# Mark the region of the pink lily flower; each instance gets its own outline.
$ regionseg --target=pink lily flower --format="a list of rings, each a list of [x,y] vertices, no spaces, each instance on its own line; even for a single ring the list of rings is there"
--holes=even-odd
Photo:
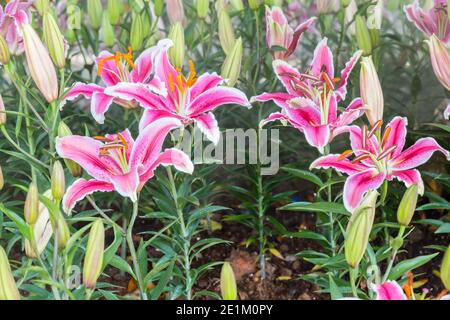
[[[404,292],[400,285],[395,281],[388,281],[386,282],[378,285],[374,285],[372,289],[373,289],[376,294],[376,300],[408,300],[407,297]]]
[[[361,55],[361,51],[356,52],[347,64],[341,74],[341,78],[335,78],[333,59],[331,51],[327,44],[326,38],[320,42],[315,51],[311,68],[305,73],[301,73],[283,60],[275,60],[273,64],[275,73],[286,89],[288,93],[264,93],[251,99],[254,101],[264,102],[272,100],[282,109],[282,113],[277,112],[270,115],[262,124],[277,120],[285,120],[304,133],[309,144],[319,149],[322,154],[324,147],[338,135],[346,131],[351,123],[364,114],[364,107],[361,99],[355,99],[341,115],[337,116],[337,106],[338,102],[345,99],[347,92],[346,86],[351,72]]]
[[[177,149],[167,149],[162,152],[163,143],[168,133],[175,128],[179,128],[182,124],[179,120],[172,118],[166,118],[154,122],[145,128],[134,142],[128,129],[118,134],[92,138],[81,136],[69,136],[56,139],[56,149],[60,157],[71,160],[79,164],[93,179],[89,180],[79,179],[68,188],[63,199],[63,208],[66,213],[70,213],[76,203],[94,192],[109,192],[116,191],[124,197],[129,197],[133,202],[137,200],[137,194],[146,182],[154,176],[155,169],[161,165],[166,166],[173,165],[178,170],[191,174],[194,168],[192,162],[185,153]]]
[[[106,89],[106,94],[127,101],[138,101],[145,110],[140,122],[140,131],[144,130],[146,126],[158,119],[168,117],[173,117],[179,119],[185,124],[196,123],[199,129],[205,134],[207,138],[215,144],[219,143],[220,131],[216,119],[211,111],[222,105],[229,104],[234,104],[251,107],[246,95],[240,90],[229,87],[221,86],[223,81],[222,77],[214,73],[206,73],[197,78],[193,62],[190,60],[190,73],[188,77],[183,76],[180,70],[173,67],[169,60],[166,47],[155,61],[156,71],[156,77],[160,79],[168,89],[166,95],[155,94],[149,87],[136,83],[120,83]]]
[[[352,125],[349,130],[352,149],[340,154],[332,154],[320,158],[311,164],[311,168],[333,168],[337,171],[349,175],[344,185],[343,198],[345,206],[350,213],[359,206],[364,196],[369,190],[378,189],[385,180],[391,181],[395,178],[402,182],[408,187],[415,183],[419,186],[419,193],[423,194],[424,187],[420,172],[415,168],[427,162],[436,151],[440,151],[449,159],[450,153],[444,149],[432,138],[422,138],[409,148],[403,151],[405,145],[407,130],[407,118],[395,117],[388,125],[380,141],[377,134],[381,126],[381,121],[369,132],[367,127],[360,128]],[[348,157],[354,153],[355,160],[349,160]]]
[[[20,55],[24,50],[23,39],[20,30],[20,26],[25,23],[29,23],[31,20],[31,14],[29,9],[32,5],[33,1],[11,0],[4,8],[0,5],[0,33],[5,39],[8,44],[11,53],[16,55]]]
[[[79,82],[75,83],[65,97],[60,106],[61,109],[67,101],[72,101],[81,95],[87,99],[91,99],[91,114],[98,123],[103,124],[105,119],[105,114],[109,109],[113,102],[126,108],[134,108],[137,104],[133,101],[126,101],[107,94],[105,89],[120,83],[136,83],[152,92],[160,94],[164,94],[166,89],[158,77],[154,77],[154,62],[157,56],[171,43],[170,40],[161,40],[157,45],[146,50],[133,63],[131,49],[126,53],[115,52],[117,54],[112,54],[107,51],[102,51],[96,59],[97,68],[99,75],[102,79],[103,85],[99,85],[92,83],[88,84]],[[131,66],[131,71],[128,70]]]
[[[445,43],[450,43],[450,25],[448,20],[447,5],[447,0],[434,0],[434,6],[426,13],[419,5],[419,1],[415,0],[412,4],[404,7],[404,10],[409,21],[413,23],[418,29],[428,36],[432,36],[434,34],[441,40]]]
[[[281,59],[285,60],[292,55],[298,46],[300,40],[303,33],[309,29],[316,19],[315,17],[309,19],[301,24],[294,30],[289,26],[289,22],[280,7],[275,7],[271,8],[266,5],[266,23],[267,27],[266,38],[267,47],[270,49],[275,46],[287,49],[284,51],[277,51],[273,52],[273,57],[276,59]]]

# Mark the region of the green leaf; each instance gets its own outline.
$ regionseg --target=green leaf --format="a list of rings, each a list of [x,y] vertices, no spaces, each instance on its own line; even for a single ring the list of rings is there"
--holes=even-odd
[[[331,298],[333,300],[338,300],[342,298],[343,298],[343,296],[335,282],[331,273],[329,275],[329,282]]]
[[[28,224],[18,215],[14,212],[4,206],[3,203],[0,203],[0,211],[1,211],[13,221],[21,233],[25,238],[29,240],[31,237],[30,230]]]
[[[434,210],[443,209],[450,210],[450,203],[432,202],[434,203],[431,203],[423,205],[416,209],[417,211]]]
[[[338,203],[328,202],[318,202],[314,203],[306,202],[295,202],[297,203],[292,203],[282,207],[277,210],[291,211],[310,212],[323,212],[325,213],[330,212],[339,214],[350,215],[350,213],[345,209],[344,205]]]
[[[134,278],[136,279],[136,277],[132,269],[128,263],[122,258],[119,256],[115,255],[110,261],[110,265],[120,270],[129,274]]]
[[[438,234],[450,233],[450,223],[446,222],[448,223],[445,223],[438,228],[435,233]]]
[[[430,261],[440,253],[436,253],[430,255],[420,256],[410,259],[399,262],[396,266],[393,267],[389,275],[389,279],[392,280],[396,280],[398,279],[408,272],[413,270],[429,262]]]
[[[287,167],[283,167],[282,170],[287,172],[292,175],[298,178],[309,181],[321,187],[323,184],[322,180],[316,175],[312,173],[309,171],[296,169]]]

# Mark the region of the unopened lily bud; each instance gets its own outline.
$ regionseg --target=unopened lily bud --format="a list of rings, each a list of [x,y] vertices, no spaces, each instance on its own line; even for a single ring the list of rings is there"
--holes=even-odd
[[[26,198],[24,208],[24,214],[26,222],[30,225],[34,225],[36,222],[38,218],[39,214],[39,194],[38,189],[36,183],[32,182],[29,187],[29,189]]]
[[[64,195],[65,191],[65,179],[64,170],[60,162],[56,161],[53,166],[53,168],[51,176],[51,185],[52,195],[55,200],[60,201]]]
[[[354,17],[358,10],[357,4],[356,4],[355,0],[352,0],[348,1],[348,5],[345,6],[345,18],[344,20],[347,25],[350,24],[348,28],[348,33],[353,36],[355,33],[355,28]]]
[[[363,101],[366,106],[366,114],[369,121],[372,126],[375,126],[376,123],[383,119],[384,107],[384,100],[383,93],[377,72],[371,56],[362,58],[361,66],[360,79],[360,89],[361,97]]]
[[[108,19],[111,25],[117,25],[120,23],[120,19],[123,14],[124,10],[123,0],[108,0],[107,11],[108,15]]]
[[[105,239],[103,223],[101,219],[98,219],[92,224],[87,245],[83,268],[83,283],[87,289],[94,289],[98,279],[102,271],[103,258],[104,252],[104,243]]]
[[[22,27],[25,51],[29,70],[36,85],[49,104],[53,102],[58,98],[58,81],[54,65],[46,48],[33,28],[28,24],[24,24]]]
[[[450,91],[450,55],[448,50],[441,40],[434,35],[432,35],[429,40],[426,41],[429,47],[431,60],[434,72],[436,76],[440,82],[446,89]]]
[[[197,0],[197,14],[199,18],[203,19],[207,17],[209,8],[209,0]]]
[[[155,0],[154,3],[154,11],[156,16],[159,17],[162,15],[164,7],[164,0]]]
[[[167,11],[171,24],[182,23],[184,22],[185,18],[184,12],[183,1],[181,0],[167,0]]]
[[[222,267],[221,273],[220,284],[222,299],[225,300],[236,300],[238,299],[237,292],[237,286],[234,273],[230,263],[226,262],[225,262]]]
[[[10,53],[8,45],[4,37],[0,34],[0,64],[5,65],[9,63],[10,61]]]
[[[418,197],[418,188],[417,184],[413,184],[408,188],[403,197],[398,208],[397,213],[397,219],[399,223],[404,226],[408,226],[411,221],[416,209]]]
[[[230,17],[226,11],[221,11],[220,13],[218,25],[220,43],[222,48],[227,55],[230,53],[233,48],[236,41],[234,31]]]
[[[65,247],[67,243],[70,238],[70,231],[66,221],[65,221],[64,217],[60,214],[57,219],[56,222],[56,234],[57,238],[58,248],[61,249],[65,248]]]
[[[183,64],[185,55],[185,44],[184,29],[181,23],[179,22],[172,26],[169,33],[169,37],[173,42],[173,46],[169,50],[169,56],[170,60],[175,67],[181,68]]]
[[[2,168],[0,165],[0,191],[3,189],[4,185],[4,178]]]
[[[231,0],[229,1],[231,6],[234,11],[243,11],[244,9],[244,5],[242,1],[243,0]]]
[[[1,93],[0,96],[0,126],[5,125],[7,121],[7,117],[6,110],[5,108],[3,99]]]
[[[261,3],[261,0],[249,0],[248,3],[249,3],[249,7],[253,10],[257,10],[259,7]]]
[[[222,67],[221,76],[225,79],[228,86],[233,87],[236,83],[239,77],[242,65],[243,49],[242,39],[240,37],[235,43],[233,50],[228,54]]]
[[[104,15],[103,20],[102,27],[103,41],[106,46],[111,47],[115,44],[116,39],[115,35],[114,28],[110,22],[110,20],[105,16]]]
[[[340,2],[342,7],[346,8],[350,4],[352,0],[341,0]]]
[[[0,300],[20,300],[20,295],[11,270],[8,258],[4,249],[0,245]]]
[[[378,192],[374,190],[370,190],[366,195],[360,206],[356,209],[351,218],[347,230],[347,236],[345,240],[345,257],[348,264],[353,268],[357,268],[366,251],[368,245],[370,232],[371,232],[375,215],[376,203],[378,196]]]
[[[359,48],[363,51],[365,55],[370,55],[372,51],[372,42],[369,31],[366,24],[364,18],[359,15],[356,15],[355,20],[356,37]]]
[[[57,68],[62,69],[65,67],[65,55],[64,38],[60,30],[56,21],[50,12],[46,12],[43,16],[43,20],[44,40],[50,55],[54,63]]]
[[[49,7],[50,1],[48,0],[35,0],[34,2],[34,6],[37,10],[42,17],[48,9]]]
[[[87,10],[89,18],[89,21],[91,25],[94,30],[98,30],[101,27],[103,14],[103,10],[101,0],[87,0]]]
[[[82,168],[75,162],[69,159],[64,159],[66,166],[73,177],[80,177],[82,174]],[[61,121],[58,128],[58,137],[63,137],[70,136],[73,134],[72,133],[68,126],[62,121]]]
[[[447,290],[450,290],[450,246],[449,246],[446,251],[443,258],[440,271],[440,276],[443,283]]]
[[[131,47],[134,51],[138,51],[142,46],[144,38],[144,30],[142,18],[140,14],[133,14],[132,25],[131,23],[130,41]]]

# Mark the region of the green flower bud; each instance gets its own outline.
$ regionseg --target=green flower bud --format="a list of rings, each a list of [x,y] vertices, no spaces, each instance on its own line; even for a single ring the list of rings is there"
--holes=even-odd
[[[162,0],[155,0],[154,3],[154,11],[156,16],[159,17],[162,15],[164,8],[164,1]]]
[[[52,195],[55,200],[60,201],[64,195],[65,191],[65,179],[64,170],[60,162],[56,161],[53,166],[53,168],[51,178],[51,185]]]
[[[134,51],[138,51],[142,46],[144,38],[144,29],[143,22],[142,18],[140,14],[133,14],[133,17],[131,26],[130,41],[131,47]]]
[[[4,185],[4,178],[2,168],[0,165],[0,191],[3,189]]]
[[[49,0],[35,0],[34,3],[34,5],[37,10],[42,17],[48,9],[49,7]]]
[[[397,211],[397,219],[400,224],[405,226],[409,225],[416,209],[418,197],[418,188],[417,183],[409,187],[405,193],[401,201]]]
[[[369,236],[372,228],[375,215],[376,203],[378,196],[378,191],[372,190],[368,192],[363,201],[353,214],[349,222],[347,229],[347,235],[344,246],[345,248],[345,257],[348,264],[353,268],[357,268],[365,253],[369,240]]]
[[[169,56],[170,60],[175,67],[181,68],[183,64],[185,55],[185,46],[184,29],[181,23],[179,22],[172,26],[169,33],[169,37],[173,42],[174,46],[169,49]]]
[[[359,48],[363,51],[365,55],[370,55],[372,51],[372,42],[369,31],[366,24],[365,20],[359,15],[356,15],[355,20],[356,37]]]
[[[259,7],[261,3],[261,0],[249,0],[248,3],[249,3],[249,7],[253,10],[257,10]]]
[[[374,48],[378,46],[380,42],[380,33],[379,29],[368,29],[369,31],[371,42],[372,48]]]
[[[103,41],[106,46],[111,47],[114,45],[116,40],[115,35],[114,28],[110,22],[110,18],[109,20],[105,15],[103,18],[102,27]]]
[[[0,96],[0,126],[5,125],[7,121],[7,117],[6,110],[5,108],[3,99],[1,93]]]
[[[229,0],[230,4],[234,11],[243,11],[244,9],[244,5],[242,1],[243,0]]]
[[[446,251],[443,258],[441,266],[440,275],[442,281],[447,290],[450,290],[450,246],[449,246]]]
[[[240,37],[235,43],[232,51],[228,54],[222,67],[221,76],[225,79],[228,86],[233,87],[236,83],[239,77],[242,65],[243,49],[242,39]]]
[[[108,4],[107,8],[108,18],[109,23],[113,25],[117,25],[120,23],[120,19],[124,11],[124,7],[123,2],[122,0],[108,0]]]
[[[87,0],[87,10],[89,18],[90,23],[93,29],[97,30],[101,27],[103,14],[103,9],[102,5],[101,0]]]
[[[234,31],[231,20],[229,16],[226,11],[221,11],[220,13],[218,25],[219,31],[219,37],[222,48],[227,55],[230,53],[233,48],[236,41]]]
[[[64,38],[53,15],[49,12],[46,12],[43,16],[43,25],[44,41],[51,57],[54,63],[57,68],[62,69],[65,67],[65,55]]]
[[[230,263],[226,262],[222,266],[220,282],[221,293],[223,300],[236,300],[238,299],[237,292],[237,286],[234,273]]]
[[[341,0],[340,2],[342,7],[344,7],[344,8],[348,6],[350,4],[351,0]]]
[[[5,39],[1,34],[0,36],[0,64],[5,65],[7,65],[10,61],[10,53],[8,44],[7,44]]]
[[[29,187],[29,189],[26,198],[24,208],[24,214],[26,222],[30,225],[34,225],[36,222],[38,218],[39,214],[39,194],[38,189],[36,183],[32,182]]]
[[[103,260],[104,250],[104,243],[105,239],[103,223],[101,219],[97,219],[96,221],[92,223],[87,246],[86,251],[83,268],[83,283],[87,289],[94,289],[98,279],[102,271]]]
[[[209,0],[197,0],[197,14],[199,18],[203,19],[207,17],[209,8]]]
[[[21,297],[16,284],[13,276],[11,270],[8,258],[4,249],[0,245],[0,300],[20,300]]]
[[[64,249],[67,243],[70,238],[70,231],[66,221],[62,215],[60,214],[57,219],[56,222],[56,234],[58,246],[59,249]]]
[[[82,174],[82,168],[75,162],[69,159],[64,159],[66,166],[73,177],[80,177]],[[62,121],[61,121],[58,128],[58,136],[61,137],[70,136],[73,134],[72,133],[68,126]]]

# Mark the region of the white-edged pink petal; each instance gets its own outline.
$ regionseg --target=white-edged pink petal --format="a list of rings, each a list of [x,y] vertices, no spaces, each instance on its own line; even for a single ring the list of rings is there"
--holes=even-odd
[[[392,158],[397,157],[403,150],[406,140],[408,120],[404,117],[395,117],[388,125],[386,129],[390,131],[389,135],[388,135],[386,140],[384,146],[383,146],[385,150],[393,146],[396,146],[392,154]]]
[[[386,173],[379,171],[373,168],[368,170],[351,175],[346,181],[344,186],[343,195],[344,204],[348,211],[352,212],[360,205],[363,198],[366,193],[370,190],[375,190],[379,188],[382,184],[386,178]]]
[[[331,51],[327,44],[327,38],[320,41],[316,48],[314,53],[314,57],[312,62],[311,69],[312,72],[315,76],[320,77],[322,72],[326,72],[329,78],[332,79],[334,78],[334,69],[333,56]]]
[[[223,82],[223,78],[217,74],[215,73],[204,73],[197,79],[195,83],[190,89],[190,96],[191,100],[195,99],[198,96],[206,91],[216,87],[222,83]]]
[[[376,294],[376,300],[407,300],[407,298],[403,290],[397,282],[393,281],[387,281],[387,282],[377,285],[373,285],[373,290]]]
[[[74,100],[81,95],[82,96],[87,99],[91,99],[93,94],[99,92],[103,93],[105,89],[104,87],[94,84],[87,84],[79,82],[76,82],[72,87],[65,96],[60,105],[59,107],[61,110],[67,101],[72,101]]]
[[[349,77],[355,66],[360,58],[362,54],[362,50],[360,50],[356,52],[346,64],[344,69],[342,70],[340,80],[338,87],[335,91],[338,96],[339,96],[341,100],[345,100],[346,99],[347,91],[347,85]]]
[[[210,113],[205,113],[198,116],[193,119],[196,123],[199,129],[208,139],[209,140],[215,144],[213,145],[218,145],[220,138],[220,130],[216,119],[213,113],[209,112]]]
[[[170,112],[163,110],[145,109],[140,121],[139,126],[139,132],[141,132],[150,124],[162,118],[175,118],[181,120],[184,118],[175,113]]]
[[[111,183],[102,181],[92,180],[78,179],[68,188],[64,196],[62,201],[63,209],[66,214],[70,214],[75,204],[83,199],[87,196],[95,192],[111,192],[115,190],[113,185]]]
[[[280,81],[286,89],[287,92],[291,95],[298,96],[299,94],[295,87],[292,84],[302,78],[301,73],[297,69],[293,67],[284,60],[273,60],[273,68],[275,73]]]
[[[279,107],[284,108],[288,106],[286,102],[296,97],[290,94],[286,93],[263,93],[263,94],[256,96],[252,97],[251,99],[251,103],[258,102],[263,102],[274,101]]]
[[[331,155],[324,156],[314,161],[310,166],[310,170],[315,169],[327,169],[332,168],[339,172],[344,173],[348,175],[353,175],[358,173],[369,169],[368,167],[362,164],[358,163],[354,163],[346,158],[341,159],[341,155],[333,154],[329,154]]]
[[[105,118],[105,114],[109,109],[114,99],[114,97],[107,95],[102,92],[96,92],[92,94],[91,105],[91,113],[94,119],[100,124],[104,124]]]
[[[392,172],[388,177],[389,180],[396,178],[400,181],[404,183],[407,188],[414,184],[417,184],[418,188],[418,193],[422,195],[423,195],[424,191],[424,184],[419,171],[414,169],[409,169],[411,170],[396,171]]]

